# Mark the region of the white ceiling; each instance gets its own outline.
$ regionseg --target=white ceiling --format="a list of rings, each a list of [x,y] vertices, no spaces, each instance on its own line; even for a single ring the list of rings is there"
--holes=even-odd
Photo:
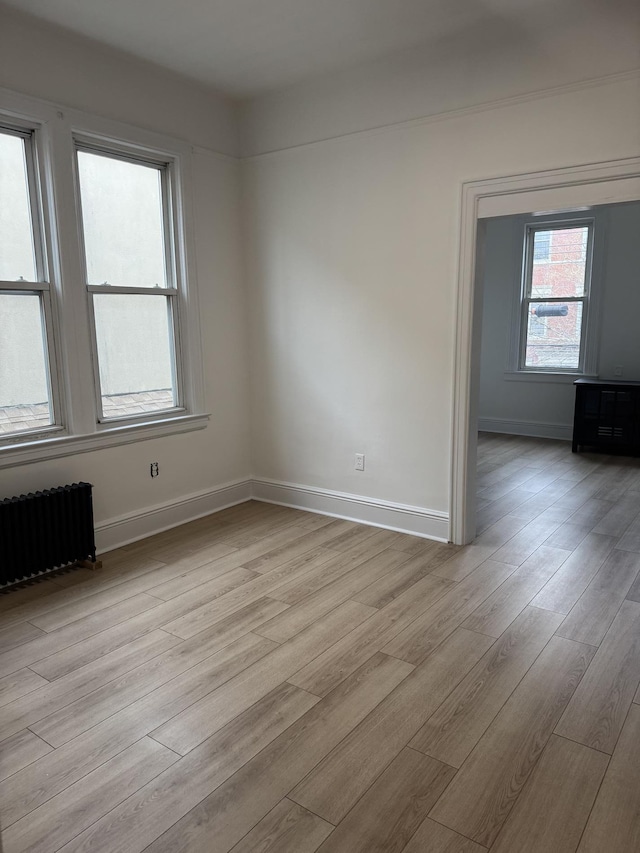
[[[602,0],[3,0],[8,5],[196,79],[234,97],[247,97],[409,48],[455,38],[457,32],[503,30],[506,25],[540,24],[540,13],[563,6],[592,4]],[[619,0],[607,0],[615,6]]]

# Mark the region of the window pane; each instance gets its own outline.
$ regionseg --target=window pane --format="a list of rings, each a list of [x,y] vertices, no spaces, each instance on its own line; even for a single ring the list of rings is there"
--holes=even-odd
[[[567,304],[551,303],[531,303],[528,321],[525,367],[546,369],[551,368],[574,369],[579,368],[582,315],[583,302],[572,302]]]
[[[176,405],[173,378],[173,343],[169,312],[171,297],[121,294],[93,294],[94,309],[103,412],[105,418],[124,417],[171,408]]]
[[[4,132],[0,132],[0,280],[9,281],[23,280],[36,281],[36,266],[35,262],[24,139]]]
[[[533,260],[531,290],[531,298],[568,297],[582,297],[585,292],[585,283],[588,235],[588,226],[561,229],[537,230],[533,232]]]
[[[141,287],[166,287],[166,279],[161,172],[157,167],[129,162],[79,150],[78,161],[88,285],[106,284]]]
[[[0,293],[0,437],[7,434],[42,428],[52,423],[47,376],[47,363],[40,297],[34,294],[18,294]]]

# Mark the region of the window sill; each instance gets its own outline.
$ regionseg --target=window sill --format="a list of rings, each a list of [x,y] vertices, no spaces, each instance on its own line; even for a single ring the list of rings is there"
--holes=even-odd
[[[0,469],[8,468],[40,461],[59,458],[160,437],[205,429],[210,417],[208,413],[196,415],[185,415],[147,422],[110,427],[91,434],[55,437],[25,441],[0,448]]]
[[[577,379],[586,378],[598,378],[597,374],[577,373],[521,371],[506,371],[503,378],[507,381],[517,381],[534,382],[556,384],[573,384]]]

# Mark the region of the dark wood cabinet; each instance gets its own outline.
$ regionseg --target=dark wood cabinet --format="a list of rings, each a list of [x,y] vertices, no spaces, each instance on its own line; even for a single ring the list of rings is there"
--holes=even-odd
[[[631,382],[579,379],[575,381],[576,393],[572,451],[576,452],[584,448],[601,449],[609,452],[616,451],[633,455],[640,455],[640,382]]]

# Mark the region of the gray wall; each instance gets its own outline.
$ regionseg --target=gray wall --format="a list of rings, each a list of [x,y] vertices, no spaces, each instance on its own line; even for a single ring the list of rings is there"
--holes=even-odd
[[[480,394],[479,413],[481,429],[570,438],[573,419],[574,389],[571,382],[509,379],[507,375],[514,300],[519,299],[524,222],[530,217],[512,216],[486,220]],[[614,366],[623,366],[623,379],[640,380],[640,202],[599,207],[595,211],[597,229],[604,229],[604,246],[601,261],[602,276],[594,276],[592,288],[601,287],[599,318],[598,374],[602,378],[614,378]],[[600,266],[594,257],[594,268]]]

